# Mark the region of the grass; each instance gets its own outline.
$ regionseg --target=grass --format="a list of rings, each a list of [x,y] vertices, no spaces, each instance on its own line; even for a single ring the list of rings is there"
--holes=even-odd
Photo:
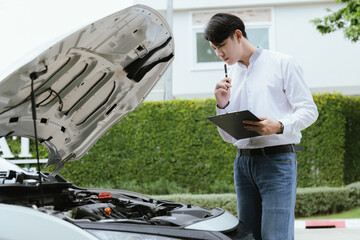
[[[320,219],[345,219],[360,218],[360,207],[358,207],[353,209],[339,213],[328,215],[316,216],[301,218],[296,218],[296,220],[310,220],[315,219],[313,220]]]

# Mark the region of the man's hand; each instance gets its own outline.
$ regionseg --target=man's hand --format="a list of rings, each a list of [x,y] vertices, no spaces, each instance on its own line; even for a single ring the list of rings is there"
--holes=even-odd
[[[222,80],[218,83],[217,84],[214,92],[216,100],[217,100],[217,104],[219,108],[225,108],[228,104],[230,97],[231,80],[230,78],[226,78]]]
[[[252,121],[244,120],[243,123],[247,124],[243,127],[245,128],[252,131],[255,131],[262,135],[268,135],[280,133],[281,131],[282,124],[278,121],[275,121],[271,119],[263,117],[259,117],[259,119],[262,121]]]

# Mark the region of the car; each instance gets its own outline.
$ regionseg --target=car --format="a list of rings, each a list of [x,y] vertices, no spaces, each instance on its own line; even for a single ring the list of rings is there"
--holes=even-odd
[[[221,208],[207,209],[189,204],[160,200],[141,194],[124,190],[112,189],[85,189],[77,186],[62,177],[59,173],[66,163],[80,159],[108,129],[134,110],[139,107],[174,59],[174,41],[173,34],[167,23],[158,12],[144,5],[135,5],[108,16],[80,29],[56,43],[2,79],[0,83],[0,136],[13,136],[28,137],[45,146],[49,153],[45,169],[51,166],[55,169],[51,172],[39,171],[27,171],[4,159],[0,158],[0,239],[145,239],[149,240],[182,239],[253,239],[251,232],[234,216]]]

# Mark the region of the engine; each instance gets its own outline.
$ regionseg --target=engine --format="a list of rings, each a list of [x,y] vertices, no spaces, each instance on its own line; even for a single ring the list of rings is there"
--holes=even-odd
[[[38,179],[38,174],[32,175],[11,171],[0,172],[0,203],[19,205],[33,208],[39,211],[58,217],[67,221],[74,222],[82,221],[97,222],[111,221],[116,222],[126,222],[146,224],[173,226],[182,226],[222,214],[225,210],[219,209],[208,210],[196,206],[161,200],[156,200],[144,195],[123,190],[113,190],[105,191],[102,189],[90,190],[77,187],[60,176],[52,177],[45,173],[41,173],[42,180],[41,189]]]

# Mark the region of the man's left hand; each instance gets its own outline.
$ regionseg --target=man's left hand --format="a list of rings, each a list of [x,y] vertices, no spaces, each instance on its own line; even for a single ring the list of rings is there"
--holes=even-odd
[[[259,117],[260,121],[254,121],[244,120],[243,123],[245,124],[247,124],[243,127],[251,131],[254,131],[262,135],[267,135],[276,134],[281,132],[281,124],[279,121],[275,121],[271,119],[263,117]]]

